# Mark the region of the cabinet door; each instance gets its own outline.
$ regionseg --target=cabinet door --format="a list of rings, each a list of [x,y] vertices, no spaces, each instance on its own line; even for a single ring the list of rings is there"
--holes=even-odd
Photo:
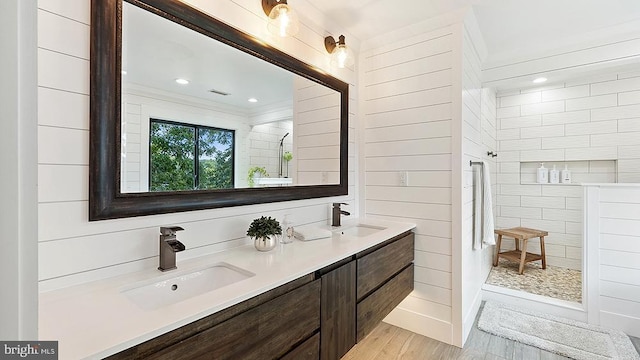
[[[356,341],[356,325],[355,320],[356,292],[355,288],[356,274],[356,264],[354,260],[321,276],[322,287],[321,298],[321,336],[320,357],[324,360],[335,360],[339,359],[348,352],[350,348],[354,346]]]
[[[320,281],[317,280],[249,310],[213,327],[180,342],[153,355],[149,359],[165,359],[169,360],[190,359],[242,360],[259,359],[275,359],[284,355],[296,345],[302,342],[316,332],[320,324]]]
[[[366,296],[373,290],[381,285],[414,260],[414,234],[411,233],[369,254],[362,257],[357,260],[357,297],[359,301]]]

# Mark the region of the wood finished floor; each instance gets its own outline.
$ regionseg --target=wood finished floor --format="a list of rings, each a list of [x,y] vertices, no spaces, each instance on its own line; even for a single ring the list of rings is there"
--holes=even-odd
[[[569,359],[536,348],[484,332],[474,327],[466,344],[463,349],[437,341],[382,322],[377,328],[347,353],[341,360],[388,360],[392,359],[413,360],[500,360],[508,359],[521,360],[552,360]]]
[[[570,359],[534,347],[486,333],[478,329],[475,323],[463,349],[437,341],[382,322],[378,327],[373,330],[368,336],[349,351],[341,360],[388,360],[392,359],[413,360],[539,360],[555,360]],[[631,338],[636,348],[640,353],[640,338]]]

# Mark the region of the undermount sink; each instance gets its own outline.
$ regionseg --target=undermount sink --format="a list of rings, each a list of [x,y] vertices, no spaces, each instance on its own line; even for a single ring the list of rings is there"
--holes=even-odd
[[[364,224],[360,224],[339,230],[340,234],[347,236],[361,237],[365,237],[376,233],[387,228],[383,227]]]
[[[151,310],[156,309],[185,300],[191,297],[203,294],[246,279],[256,275],[255,274],[245,270],[223,262],[221,262],[209,267],[186,273],[179,274],[173,277],[155,281],[136,284],[124,289],[122,292],[128,299],[143,309]]]

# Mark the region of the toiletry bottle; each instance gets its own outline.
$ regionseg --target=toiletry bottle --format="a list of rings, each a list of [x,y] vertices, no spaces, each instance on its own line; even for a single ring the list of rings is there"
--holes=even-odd
[[[570,170],[568,170],[566,163],[564,171],[563,169],[561,175],[562,179],[562,183],[565,184],[571,183],[571,174]]]
[[[550,170],[549,175],[549,182],[553,184],[558,184],[560,181],[560,174],[558,170],[556,169],[556,165],[554,165],[552,170]]]
[[[548,178],[549,174],[548,169],[544,168],[544,163],[541,163],[541,167],[537,169],[537,182],[540,183],[548,183]]]
[[[293,242],[293,233],[294,231],[293,224],[289,219],[289,214],[285,214],[283,218],[281,225],[283,234],[282,235],[281,239],[281,243],[286,244]]]

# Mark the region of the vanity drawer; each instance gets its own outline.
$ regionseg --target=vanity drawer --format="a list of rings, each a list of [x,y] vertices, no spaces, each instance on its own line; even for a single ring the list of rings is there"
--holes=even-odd
[[[357,260],[357,297],[358,301],[362,300],[365,296],[378,287],[413,261],[414,257],[414,233],[409,233],[401,237],[372,252],[365,255]]]
[[[412,263],[381,287],[372,293],[363,300],[358,303],[356,312],[357,314],[357,342],[361,340],[378,325],[404,298],[410,294],[414,287],[414,265]]]
[[[280,359],[281,360],[316,360],[319,358],[320,346],[320,333],[316,333],[316,334],[295,348]]]
[[[146,359],[152,357],[165,349],[187,340],[195,335],[229,320],[236,316],[263,305],[309,283],[313,282],[315,278],[314,274],[308,274],[278,287],[201,319],[172,331],[108,357],[107,360],[131,360]]]
[[[196,359],[274,359],[282,356],[317,331],[320,325],[320,296],[321,282],[317,280],[251,309],[150,356],[149,359],[163,359],[172,360],[187,359],[191,360]]]

